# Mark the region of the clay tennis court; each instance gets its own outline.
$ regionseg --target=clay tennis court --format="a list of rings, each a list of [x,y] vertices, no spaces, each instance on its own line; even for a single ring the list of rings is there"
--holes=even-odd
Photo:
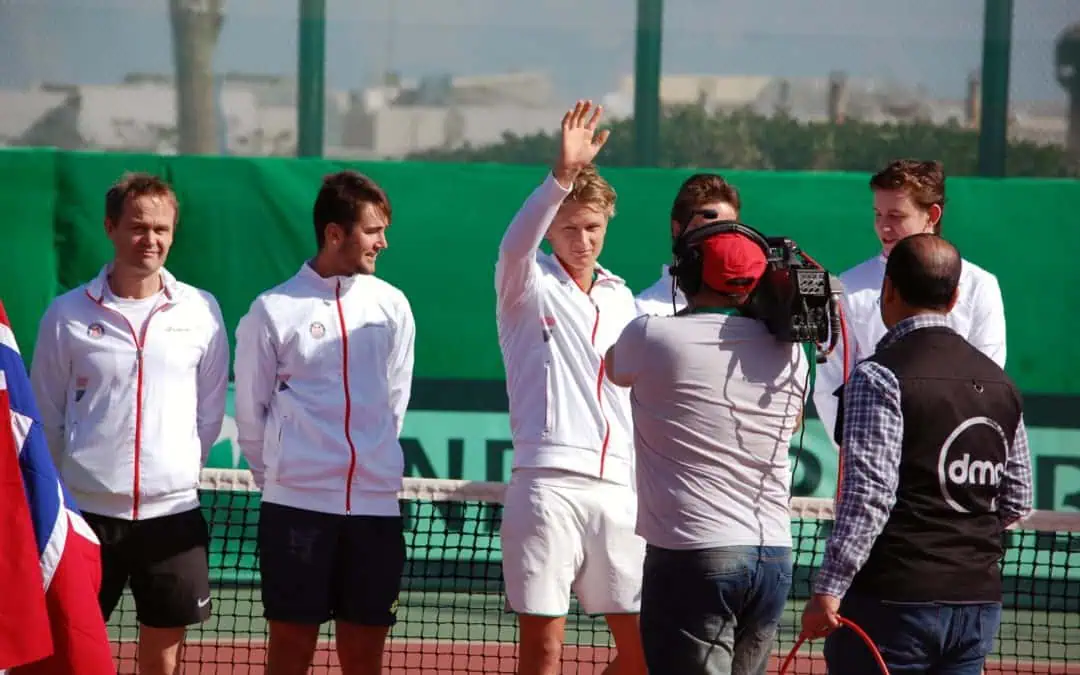
[[[398,625],[393,630],[384,661],[387,675],[513,675],[517,662],[513,616],[503,612],[501,596],[481,593],[413,593],[403,594]],[[193,631],[182,655],[184,675],[260,675],[264,674],[266,629],[256,591],[251,588],[218,589],[215,615],[207,624]],[[1023,656],[988,659],[985,675],[1017,674],[1080,675],[1080,617],[1073,615],[1006,611],[996,653]],[[574,612],[568,621],[563,674],[600,675],[612,656],[604,623]],[[120,607],[123,627],[116,615],[111,623],[119,675],[135,675],[134,608],[128,595]],[[801,604],[793,601],[786,610],[782,629],[769,673],[776,673],[794,641]],[[787,675],[826,675],[820,642],[802,647]],[[340,673],[328,624],[316,655],[312,675],[330,675]]]
[[[385,672],[395,675],[401,674],[432,675],[514,674],[517,661],[515,645],[503,643],[439,642],[399,640],[392,642],[384,659]],[[264,674],[265,644],[252,640],[250,644],[195,643],[185,646],[183,673],[193,675],[260,675]],[[563,674],[600,675],[611,657],[609,648],[568,646],[565,650]],[[1057,664],[1045,662],[987,662],[984,675],[1001,675],[1019,673],[1066,675],[1080,674],[1080,664]],[[787,675],[826,675],[825,662],[821,654],[798,654]],[[321,644],[311,675],[329,675],[341,672],[330,644]],[[134,675],[134,643],[114,643],[114,653],[125,667],[120,667],[119,675]],[[769,673],[778,673],[786,654],[775,654],[770,664]]]

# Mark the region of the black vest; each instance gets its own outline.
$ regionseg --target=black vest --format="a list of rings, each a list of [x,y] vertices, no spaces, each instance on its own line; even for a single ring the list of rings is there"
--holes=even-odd
[[[867,560],[853,580],[851,592],[886,600],[916,602],[1001,602],[1000,560],[1003,554],[1003,526],[995,509],[1006,458],[1021,416],[1022,404],[1018,390],[1001,368],[956,333],[942,326],[913,330],[869,357],[894,373],[900,384],[904,430],[896,503]],[[838,419],[838,436],[844,422]]]

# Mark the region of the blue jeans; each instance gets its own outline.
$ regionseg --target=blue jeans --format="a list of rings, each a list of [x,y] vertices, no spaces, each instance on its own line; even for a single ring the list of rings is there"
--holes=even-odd
[[[675,551],[648,546],[644,566],[640,620],[644,652],[650,675],[759,675],[765,672],[792,581],[791,548],[781,547],[734,546],[708,549]]]
[[[971,604],[916,603],[898,603],[850,595],[841,602],[840,614],[856,623],[876,644],[892,675],[911,673],[938,675],[980,675],[986,657],[991,650],[1001,619],[1001,603]],[[875,674],[880,670],[862,639],[850,629],[840,627],[825,640],[824,651],[830,675]]]

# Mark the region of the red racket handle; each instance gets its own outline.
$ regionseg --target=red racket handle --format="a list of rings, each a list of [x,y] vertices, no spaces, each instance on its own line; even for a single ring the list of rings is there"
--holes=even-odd
[[[857,624],[850,620],[840,616],[839,622],[856,633],[865,643],[872,654],[883,675],[889,675],[888,667],[873,641]],[[794,659],[799,649],[806,639],[805,635],[800,634],[796,642],[788,654],[779,671],[779,675],[785,675],[789,666]]]

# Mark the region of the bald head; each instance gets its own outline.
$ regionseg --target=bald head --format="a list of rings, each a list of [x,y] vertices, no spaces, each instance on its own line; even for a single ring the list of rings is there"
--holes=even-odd
[[[888,257],[885,274],[893,289],[910,309],[946,312],[951,309],[958,289],[962,265],[960,254],[953,245],[938,235],[924,233],[906,237],[895,245]]]

